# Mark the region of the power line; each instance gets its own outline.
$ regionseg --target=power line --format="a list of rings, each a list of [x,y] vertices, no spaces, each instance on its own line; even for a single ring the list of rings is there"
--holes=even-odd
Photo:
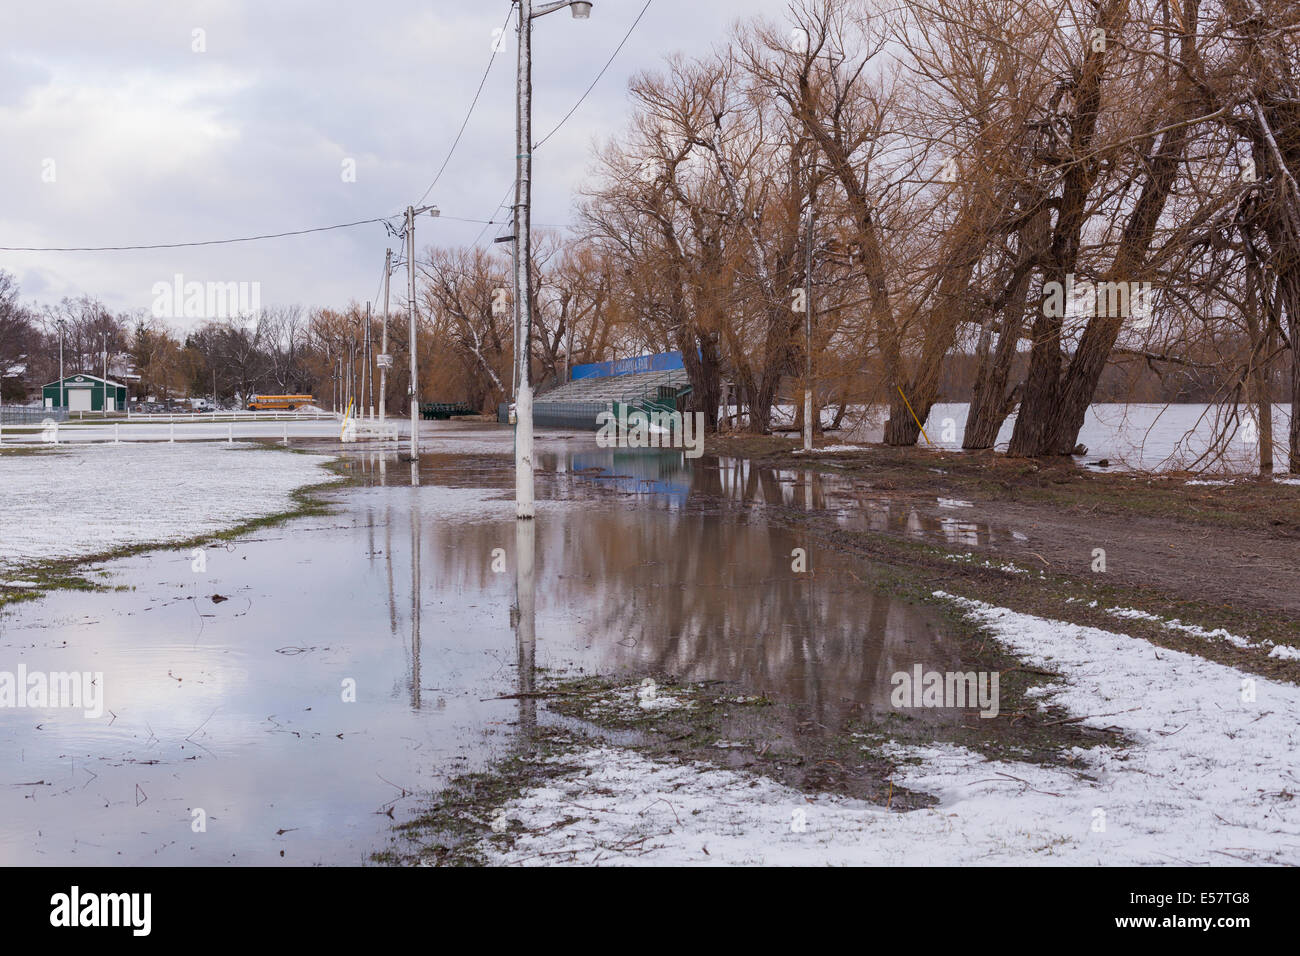
[[[232,238],[183,242],[100,246],[48,246],[0,246],[0,252],[78,252],[139,251],[201,247],[257,241],[318,233],[377,223],[384,223],[401,215],[400,211],[389,216],[291,231]],[[537,149],[553,136],[576,112],[604,75],[654,1],[647,1],[618,45],[587,89],[556,126],[533,146]],[[498,51],[495,43],[487,66],[456,136],[432,182],[415,205],[422,204],[439,181],[460,142],[480,98]],[[491,218],[485,220],[446,216],[449,220],[485,224],[472,244],[477,245],[489,226],[502,221]],[[514,16],[515,8],[513,2],[500,31],[504,34]],[[539,224],[543,227],[568,228],[567,224]],[[512,183],[496,208],[500,209],[514,184]]]
[[[646,0],[646,2],[613,52],[586,90],[555,127],[532,147],[537,149],[553,136],[576,112],[594,89],[622,49],[652,4],[653,0]],[[444,218],[456,221],[483,222],[485,224],[470,245],[477,247],[490,226],[505,221],[492,218],[485,220],[460,219],[456,217],[442,216]],[[503,206],[511,190],[515,188],[516,183],[512,182],[503,195],[501,200],[494,209],[493,214]],[[568,229],[570,224],[551,224],[537,223],[541,227]]]
[[[0,251],[21,252],[87,252],[149,250],[207,246],[248,242],[303,235],[385,222],[401,213],[386,217],[380,217],[326,226],[269,234],[265,234],[235,238],[186,242],[88,247],[8,247],[0,246]]]
[[[620,42],[590,85],[570,110],[550,132],[533,146],[534,151],[539,148],[557,132],[578,109],[595,87],[624,46],[639,23],[651,5],[654,0],[646,0],[646,2]]]
[[[499,42],[494,42],[492,46],[492,52],[475,94],[458,132],[433,181],[414,205],[422,205],[441,177],[457,147],[461,139],[482,92],[498,51]],[[501,36],[503,37],[514,14],[514,5],[512,2],[501,30]]]
[[[374,303],[375,307],[372,312],[377,311],[378,301],[378,297],[383,287],[385,279],[388,278],[388,263],[386,260],[384,265],[381,269],[381,277],[375,293],[374,299],[370,300]],[[384,320],[386,323],[388,318],[385,313]]]
[[[154,250],[199,247],[240,243],[312,234],[378,223],[385,223],[402,215],[402,212],[391,215],[319,227],[275,233],[232,238],[184,242],[80,247],[60,246],[41,247],[29,246],[20,247],[0,246],[0,251],[15,252],[86,252]],[[490,225],[502,220],[468,218],[449,216],[441,216],[449,220]],[[556,224],[537,224],[544,227],[563,228],[567,226]]]
[[[477,246],[488,229],[492,225],[497,221],[489,217],[484,227],[478,234],[470,246]],[[511,191],[515,189],[516,183],[512,181],[499,202],[493,211],[493,215],[503,206]]]

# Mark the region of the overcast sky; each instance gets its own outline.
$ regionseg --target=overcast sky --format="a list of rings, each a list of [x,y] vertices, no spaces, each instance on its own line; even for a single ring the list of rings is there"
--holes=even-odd
[[[446,154],[490,58],[493,37],[511,9],[508,0],[393,0],[380,3],[290,0],[4,2],[0,22],[7,49],[0,59],[0,246],[100,246],[194,241],[281,232],[386,216],[420,199]],[[117,310],[150,308],[153,285],[181,273],[187,281],[260,282],[261,304],[338,305],[375,298],[388,239],[381,224],[235,245],[154,251],[0,252],[0,267],[17,275],[26,303],[90,293]],[[703,53],[724,41],[738,16],[784,16],[787,0],[653,0],[635,32],[587,101],[535,157],[534,223],[563,225],[572,219],[574,191],[590,169],[593,144],[625,125],[627,78],[675,51]],[[497,206],[513,180],[515,32],[510,26],[464,136],[428,202],[439,204],[443,217],[418,223],[420,243],[470,243],[485,227],[451,218],[487,219],[509,214]],[[534,22],[534,139],[549,131],[582,95],[640,12],[646,0],[598,0],[590,20],[574,21],[564,10]],[[355,182],[344,182],[344,160],[355,160]],[[205,52],[193,51],[200,28]]]

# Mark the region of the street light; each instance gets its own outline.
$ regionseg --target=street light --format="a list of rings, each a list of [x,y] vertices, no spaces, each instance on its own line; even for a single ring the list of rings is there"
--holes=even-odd
[[[814,242],[816,193],[815,180],[815,157],[810,171],[807,215],[805,233],[806,239],[805,286],[805,375],[803,448],[806,453],[811,453],[813,447],[814,421],[812,334],[814,301],[813,296]]]
[[[63,320],[58,320],[57,325],[59,332],[59,397],[58,404],[60,408],[65,407],[66,401],[66,391],[64,383],[65,374],[64,371],[64,343],[65,324]]]
[[[386,249],[383,286],[384,294],[384,305],[382,323],[382,334],[381,351],[379,359],[380,378],[379,415],[381,423],[386,422],[386,380],[387,370],[391,363],[391,356],[388,351],[389,295],[390,280],[393,269],[391,249]]]
[[[426,212],[432,217],[438,217],[441,213],[436,205],[415,208],[407,206],[405,229],[407,244],[409,345],[410,351],[410,384],[409,389],[411,432],[409,461],[417,461],[419,452],[418,431],[418,367],[417,344],[417,312],[415,296],[415,217]]]
[[[582,0],[558,0],[534,8],[531,0],[519,0],[519,36],[517,82],[517,174],[514,213],[514,233],[516,237],[516,252],[514,268],[516,367],[515,379],[517,383],[515,448],[516,468],[516,518],[532,519],[535,513],[533,467],[533,405],[529,362],[531,338],[531,157],[531,31],[533,19],[568,7],[574,19],[589,19],[593,4]]]

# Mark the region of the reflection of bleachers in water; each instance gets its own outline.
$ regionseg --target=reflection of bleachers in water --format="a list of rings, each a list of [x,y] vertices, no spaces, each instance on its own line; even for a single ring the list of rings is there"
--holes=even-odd
[[[680,451],[668,451],[632,449],[609,449],[574,454],[571,460],[571,471],[589,473],[603,484],[610,484],[625,492],[656,494],[683,498],[688,494],[690,486],[690,469]]]

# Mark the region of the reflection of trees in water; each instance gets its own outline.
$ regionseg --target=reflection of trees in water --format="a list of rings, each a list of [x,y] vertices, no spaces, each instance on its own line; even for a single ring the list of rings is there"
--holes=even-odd
[[[583,628],[578,637],[590,637],[600,671],[668,672],[689,680],[724,679],[797,705],[796,717],[836,728],[851,705],[887,709],[891,675],[920,663],[930,667],[946,667],[931,615],[856,582],[838,554],[809,549],[811,575],[792,572],[792,550],[808,543],[739,503],[744,500],[798,508],[825,508],[827,485],[805,472],[778,472],[735,461],[704,459],[685,472],[692,485],[685,507],[667,507],[663,496],[629,500],[625,508],[600,502],[589,509],[535,520],[535,587],[542,643],[558,622]],[[520,545],[513,519],[473,522],[440,520],[426,507],[422,528],[426,601],[437,600],[443,608],[501,599],[503,629],[511,626],[525,672],[530,670],[536,646],[520,634],[518,611],[506,619],[506,606],[521,607],[516,573]],[[600,467],[630,475],[629,464],[645,464],[638,476],[680,482],[669,456],[643,456],[624,462],[613,451],[576,455],[571,467],[584,468],[593,456],[608,456]],[[492,551],[503,547],[509,557],[506,574],[492,572]],[[570,467],[568,460],[539,461],[553,470]],[[522,672],[520,690],[531,690],[531,674]]]
[[[562,547],[569,570],[563,580],[554,580],[553,600],[568,607],[582,606],[602,656],[602,668],[673,673],[688,679],[726,679],[804,706],[807,718],[832,726],[851,702],[887,707],[890,675],[919,661],[934,661],[933,630],[926,615],[835,573],[835,558],[816,551],[810,557],[818,578],[791,572],[791,550],[800,543],[791,533],[749,521],[746,516],[685,515],[676,513],[599,513],[567,529],[563,543],[547,539],[543,549],[552,556]]]
[[[703,502],[706,497],[731,502],[790,507],[802,510],[823,510],[827,508],[828,491],[836,479],[808,470],[766,468],[757,466],[745,459],[721,458],[704,458],[696,468],[692,488],[692,498]]]

